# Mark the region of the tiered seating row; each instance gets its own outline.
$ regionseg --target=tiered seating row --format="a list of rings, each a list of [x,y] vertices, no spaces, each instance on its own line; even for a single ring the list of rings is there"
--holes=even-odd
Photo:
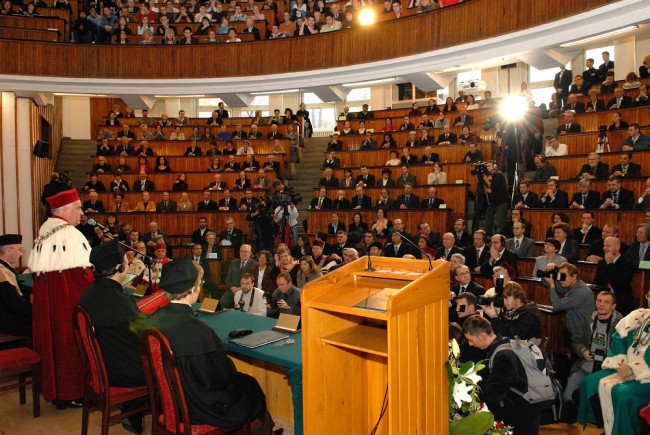
[[[214,173],[202,172],[187,172],[186,175],[187,176],[188,190],[201,190],[206,186],[210,184],[213,180]],[[178,173],[152,173],[148,175],[148,180],[154,181],[155,191],[171,191],[173,184],[176,180]],[[234,186],[234,182],[238,177],[238,172],[221,172],[221,180],[226,182],[230,187]],[[113,174],[99,174],[98,178],[105,186],[108,190],[110,182],[113,180]],[[122,177],[132,189],[135,181],[139,179],[139,175],[133,174],[126,174]],[[266,172],[266,176],[272,181],[276,178],[275,172]],[[251,174],[250,178],[252,181],[255,177]]]

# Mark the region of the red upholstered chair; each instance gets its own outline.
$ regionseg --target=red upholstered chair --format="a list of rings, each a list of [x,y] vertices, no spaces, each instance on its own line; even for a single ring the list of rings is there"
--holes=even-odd
[[[31,347],[31,341],[30,337],[22,336],[16,336],[3,333],[0,333],[0,349],[5,348],[7,344],[17,344],[23,347]]]
[[[19,388],[19,404],[26,404],[26,393],[25,386],[32,383],[33,407],[33,417],[36,418],[40,416],[39,377],[40,356],[31,349],[24,347],[10,349],[0,351],[0,378],[4,378],[18,375],[18,382],[0,388],[0,392],[16,388]],[[26,375],[31,372],[32,377],[31,381],[26,380]]]
[[[252,421],[243,426],[224,428],[207,425],[193,425],[183,423],[191,421],[176,360],[168,340],[161,332],[154,328],[148,328],[143,331],[140,341],[141,356],[147,384],[149,388],[152,413],[153,434],[162,434],[169,435],[180,434],[193,435],[204,434],[223,435],[243,429],[246,434],[250,433]]]
[[[131,400],[148,396],[147,386],[129,388],[113,387],[109,385],[107,372],[102,353],[87,311],[82,306],[77,306],[73,311],[73,328],[75,339],[80,351],[85,372],[84,399],[82,419],[82,435],[86,435],[88,431],[88,416],[92,407],[97,407],[102,413],[102,435],[107,434],[109,425],[126,417],[147,411],[151,408],[148,405],[122,413],[111,415],[110,408]]]

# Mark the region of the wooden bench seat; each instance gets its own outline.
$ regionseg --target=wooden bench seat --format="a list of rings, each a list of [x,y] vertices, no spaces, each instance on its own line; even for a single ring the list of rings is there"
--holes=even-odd
[[[159,141],[149,140],[148,143],[155,155],[174,156],[183,156],[187,147],[191,146],[191,141],[187,140],[171,140]],[[257,155],[263,154],[268,154],[268,152],[273,146],[275,142],[271,139],[257,139],[250,141],[251,146]],[[280,143],[283,147],[286,155],[290,154],[290,143],[288,139],[280,139]],[[210,141],[198,141],[198,145],[204,154],[210,148]],[[216,140],[217,148],[222,151],[226,146],[226,140]],[[243,140],[234,140],[233,143],[235,150],[244,145]],[[140,140],[136,140],[131,142],[137,150],[140,146]],[[117,127],[111,127],[112,130]]]
[[[650,106],[637,107],[580,114],[574,115],[574,122],[580,125],[583,132],[598,131],[600,125],[604,125],[608,126],[612,124],[612,112],[620,112],[622,116],[622,120],[629,124],[638,123],[642,126],[650,124]],[[626,95],[635,98],[638,94],[638,90],[626,91]],[[564,125],[564,119],[562,116],[558,118],[558,125]],[[605,105],[609,100],[603,97]],[[612,93],[610,98],[615,98]]]
[[[381,132],[385,124],[385,119],[390,118],[394,126],[397,128],[403,123],[403,117],[409,114],[410,109],[399,109],[401,114],[395,114],[394,111],[379,111],[376,115],[373,111],[374,119],[364,120],[366,128],[373,129],[377,132]],[[467,114],[473,117],[473,125],[469,128],[474,129],[488,120],[498,114],[498,109],[490,108],[469,110]],[[460,111],[444,114],[452,126],[456,117],[460,116]],[[359,128],[360,120],[355,119],[350,121],[351,128],[355,130]],[[410,122],[417,126],[423,117],[411,117]],[[342,130],[346,121],[342,120],[337,120],[337,130]],[[439,115],[427,115],[429,120],[435,123]],[[422,113],[426,107],[419,107]],[[445,106],[439,106],[440,109]],[[461,107],[457,106],[458,110]]]
[[[131,191],[124,194],[124,201],[129,203],[131,208],[135,208],[136,204],[141,201],[142,193],[139,191]],[[203,190],[187,191],[189,199],[196,209],[198,203],[203,202]],[[99,192],[99,200],[103,202],[104,206],[108,209],[109,205],[114,202],[113,195],[111,192]],[[230,189],[231,197],[236,199],[238,203],[244,196],[244,191],[240,190]],[[150,201],[158,202],[162,200],[162,192],[157,191],[150,194]],[[257,198],[261,197],[266,198],[269,191],[255,189],[252,195]],[[217,202],[223,198],[223,191],[213,191],[211,195],[211,199]],[[180,202],[181,192],[176,192],[170,191],[170,200]],[[82,202],[88,199],[88,192],[81,195]]]
[[[453,226],[452,220],[455,213],[450,210],[396,210],[387,212],[388,219],[392,221],[398,218],[402,219],[406,231],[412,234],[417,234],[417,227],[420,222],[427,222],[433,231],[438,231],[442,233],[450,230]],[[315,211],[317,210],[310,210],[307,217],[308,221],[308,233],[314,233],[320,231],[327,232],[327,227],[331,220],[331,210]],[[371,226],[376,219],[376,212],[372,210],[360,210],[365,223]],[[346,223],[346,225],[352,221],[352,216],[357,211],[347,210],[349,211],[339,210],[340,221]]]
[[[172,186],[176,179],[179,173],[152,173],[148,175],[148,179],[154,182],[155,191],[172,191]],[[201,190],[213,181],[213,177],[214,173],[202,172],[188,172],[187,175],[188,190]],[[233,186],[239,175],[239,172],[221,172],[221,180],[226,182],[229,186]],[[128,183],[130,188],[134,187],[134,182],[139,179],[139,174],[124,174],[122,178]],[[113,174],[99,174],[98,178],[105,186],[108,190],[110,182],[113,180]],[[266,172],[266,176],[272,181],[276,178],[275,172]],[[251,177],[252,180],[257,177]]]
[[[200,124],[191,124],[188,126],[181,126],[181,130],[187,139],[191,135],[194,127],[199,127],[200,134],[203,134],[203,129],[207,126],[206,123],[207,119],[201,119],[202,123]],[[137,134],[139,131],[139,127],[138,118],[128,118],[124,121],[125,118],[119,118],[120,122],[130,125],[130,130]],[[95,126],[96,129],[107,129],[114,132],[116,134],[123,129],[121,126],[112,126],[100,124]],[[266,135],[271,131],[270,125],[264,124],[258,126],[258,131],[262,133],[263,139],[266,139]],[[163,131],[168,138],[174,130],[173,126],[168,127],[163,127]],[[278,131],[284,135],[287,131],[288,124],[278,125]],[[215,136],[219,133],[220,128],[215,126],[210,128],[211,134]],[[250,122],[247,124],[242,124],[243,129],[247,134],[250,130]],[[227,130],[231,133],[235,131],[235,125],[227,125]],[[148,131],[155,133],[155,127],[153,126],[148,128]],[[294,131],[296,131],[296,125],[294,125]]]

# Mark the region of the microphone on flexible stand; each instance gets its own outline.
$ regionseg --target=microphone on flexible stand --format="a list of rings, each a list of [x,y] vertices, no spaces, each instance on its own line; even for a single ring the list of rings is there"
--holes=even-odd
[[[370,272],[376,271],[375,270],[372,266],[371,260],[370,249],[369,245],[366,246],[367,254],[367,267],[365,270],[365,271]]]
[[[401,236],[402,240],[406,241],[407,243],[415,248],[427,258],[429,263],[429,270],[432,270],[433,268],[431,259],[428,254],[421,249],[418,245],[414,243],[407,237],[399,231],[397,230],[393,230],[393,233],[394,232]]]
[[[109,229],[95,221],[94,219],[90,218],[87,222],[90,226],[97,227],[101,229],[105,236],[112,240],[116,240],[118,244],[119,244],[128,250],[134,252],[137,256],[141,256],[142,260],[145,265],[150,266],[155,260],[154,258],[146,254],[141,253],[137,251],[132,247],[124,243],[117,239],[111,234]]]

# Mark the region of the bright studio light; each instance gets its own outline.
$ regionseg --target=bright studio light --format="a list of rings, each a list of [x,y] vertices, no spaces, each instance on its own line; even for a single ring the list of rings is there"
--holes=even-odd
[[[363,25],[370,25],[374,23],[375,19],[375,15],[373,11],[369,8],[365,8],[360,12],[359,16],[359,20],[362,26]]]
[[[502,115],[506,120],[513,121],[517,121],[523,117],[528,108],[528,104],[524,98],[520,96],[506,98],[501,104],[501,108],[500,110]]]

